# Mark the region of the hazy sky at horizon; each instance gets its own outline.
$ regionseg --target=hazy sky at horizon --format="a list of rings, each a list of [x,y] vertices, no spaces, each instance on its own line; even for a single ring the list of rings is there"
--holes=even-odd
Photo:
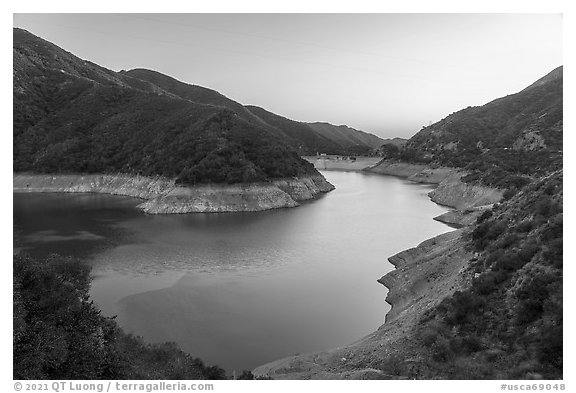
[[[14,14],[14,26],[24,28],[80,57],[116,71],[135,68],[153,69],[185,82],[211,88],[245,105],[256,105],[291,119],[302,121],[324,121],[339,125],[344,124],[385,137],[410,137],[421,128],[467,106],[481,105],[499,97],[517,92],[562,64],[562,16],[558,14]]]

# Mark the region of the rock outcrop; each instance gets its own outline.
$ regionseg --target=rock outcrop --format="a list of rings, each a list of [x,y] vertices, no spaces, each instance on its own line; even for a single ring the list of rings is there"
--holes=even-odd
[[[488,208],[492,205],[473,209],[456,210],[452,210],[445,213],[434,218],[434,220],[444,223],[450,226],[455,228],[459,228],[467,226],[474,224],[479,216],[481,215],[485,208]]]
[[[276,180],[268,183],[255,183],[224,185],[220,184],[202,185],[186,187],[176,185],[174,180],[159,177],[155,178],[122,174],[113,175],[101,174],[80,175],[68,174],[28,174],[20,173],[13,176],[13,192],[54,192],[77,193],[101,193],[130,196],[146,200],[137,206],[147,213],[152,214],[207,212],[246,212],[298,206],[300,202],[312,199],[320,194],[333,190],[334,186],[318,175]]]
[[[445,178],[437,187],[428,194],[433,202],[459,209],[464,209],[492,204],[499,202],[503,196],[503,190],[493,188],[481,185],[465,183],[460,180],[462,173],[454,173]]]

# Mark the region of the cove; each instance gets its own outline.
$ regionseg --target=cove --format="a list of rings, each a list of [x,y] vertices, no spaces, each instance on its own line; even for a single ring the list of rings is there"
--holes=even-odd
[[[431,186],[412,183],[394,177],[354,172],[324,171],[323,176],[337,187],[334,191],[296,208],[249,213],[223,213],[172,215],[146,215],[134,207],[141,202],[132,198],[97,194],[14,194],[14,213],[15,247],[38,257],[54,252],[83,258],[91,264],[93,277],[91,296],[105,315],[117,315],[117,321],[128,332],[143,336],[149,342],[174,341],[184,350],[210,364],[217,364],[230,372],[251,369],[261,364],[290,355],[323,350],[348,344],[377,329],[383,322],[389,307],[384,301],[387,291],[377,280],[393,268],[386,258],[427,239],[452,229],[431,219],[449,210],[431,202],[427,196]]]

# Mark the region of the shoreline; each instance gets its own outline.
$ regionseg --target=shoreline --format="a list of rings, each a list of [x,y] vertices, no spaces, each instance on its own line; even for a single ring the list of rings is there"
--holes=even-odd
[[[383,364],[392,356],[402,353],[408,359],[418,344],[410,340],[405,333],[415,328],[422,315],[446,297],[462,287],[467,280],[466,268],[473,257],[471,252],[464,249],[465,242],[462,238],[467,226],[473,224],[481,213],[502,199],[502,191],[482,186],[466,184],[460,181],[463,172],[454,168],[433,168],[422,165],[382,161],[364,172],[398,177],[418,183],[435,184],[435,189],[427,193],[431,201],[454,209],[432,219],[450,226],[453,230],[426,240],[414,247],[400,252],[387,258],[395,268],[377,280],[389,290],[384,301],[392,307],[385,316],[384,323],[373,332],[351,344],[325,351],[287,357],[261,365],[253,370],[255,376],[265,376],[277,379],[402,379],[402,377],[383,372]],[[421,367],[416,362],[413,367]]]
[[[213,213],[220,212],[251,212],[299,206],[301,202],[311,200],[335,188],[321,174],[274,180],[266,183],[223,184],[206,184],[188,187],[176,185],[173,179],[122,174],[47,174],[13,173],[13,193],[97,193],[128,196],[144,200],[137,207],[146,213],[151,214]]]
[[[460,273],[471,257],[464,250],[460,235],[489,204],[473,206],[497,195],[492,188],[485,194],[458,191],[452,192],[450,185],[467,188],[476,186],[461,183],[452,168],[429,168],[395,163],[393,171],[386,161],[367,170],[357,168],[352,171],[393,176],[419,183],[436,184],[436,188],[428,193],[431,201],[453,208],[458,205],[471,207],[452,210],[433,219],[453,227],[458,226],[465,229],[456,229],[424,241],[417,246],[400,252],[388,258],[394,269],[376,281],[389,289],[385,301],[392,307],[385,317],[385,321],[377,330],[352,344],[318,353],[298,355],[280,359],[257,367],[252,372],[257,376],[268,376],[279,379],[337,378],[352,379],[390,379],[395,377],[373,367],[359,367],[365,364],[382,360],[383,356],[373,356],[374,349],[388,347],[384,354],[390,351],[408,351],[409,346],[404,341],[402,333],[428,309],[459,287]],[[198,186],[193,189],[177,186],[168,179],[120,175],[43,175],[18,173],[13,175],[14,192],[91,192],[131,196],[145,200],[138,207],[143,210],[150,209],[152,214],[169,213],[186,213],[191,200],[202,198],[201,208],[206,208],[208,204],[228,199],[237,210],[210,210],[211,212],[238,211],[255,211],[298,206],[301,201],[312,199],[335,188],[321,176],[276,180],[272,184],[218,185],[208,185]],[[281,192],[290,198],[290,206],[269,207],[264,209],[248,210],[246,200],[250,198],[250,192],[269,196]],[[458,204],[440,203],[431,196],[440,185],[444,183],[444,190],[439,199],[458,202]],[[230,194],[224,198],[218,198],[222,192]],[[379,168],[380,164],[387,165],[384,171]],[[454,270],[446,270],[445,266],[451,266]],[[330,186],[323,185],[327,191],[321,189],[323,182]],[[258,207],[264,206],[255,199]],[[433,296],[429,295],[435,291],[439,294]],[[170,212],[161,210],[170,207]]]

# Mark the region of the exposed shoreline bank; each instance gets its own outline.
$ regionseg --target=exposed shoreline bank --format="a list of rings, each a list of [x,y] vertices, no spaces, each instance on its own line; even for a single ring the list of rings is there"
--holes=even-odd
[[[145,200],[137,206],[146,213],[151,214],[199,213],[226,212],[251,212],[298,206],[301,202],[313,199],[322,194],[335,189],[322,175],[314,175],[274,180],[267,183],[255,183],[223,185],[213,184],[184,187],[175,184],[174,180],[160,177],[155,178],[122,174],[111,175],[107,174],[45,174],[13,173],[13,192],[20,193],[32,192],[95,193],[129,196]]]
[[[322,352],[293,356],[262,365],[252,372],[257,376],[266,376],[278,379],[395,379],[399,376],[383,373],[390,356],[401,354],[404,359],[410,358],[418,344],[411,340],[407,333],[414,330],[425,312],[439,303],[442,299],[463,287],[467,279],[466,268],[473,256],[465,247],[466,242],[462,237],[468,225],[472,225],[484,209],[501,200],[503,191],[483,186],[463,183],[460,179],[465,173],[455,168],[433,168],[423,165],[383,161],[364,171],[404,178],[414,182],[438,185],[428,195],[432,201],[456,209],[434,218],[453,227],[460,228],[424,241],[417,246],[400,252],[387,259],[396,268],[376,281],[389,289],[385,301],[392,306],[385,318],[385,322],[374,332],[352,344]]]
[[[421,164],[412,164],[394,161],[383,161],[375,166],[366,170],[368,172],[401,177],[413,182],[438,185],[428,195],[433,202],[460,210],[465,209],[476,208],[496,203],[502,199],[503,191],[482,185],[465,183],[460,180],[462,176],[466,175],[466,172],[460,169],[445,167],[432,167]]]

